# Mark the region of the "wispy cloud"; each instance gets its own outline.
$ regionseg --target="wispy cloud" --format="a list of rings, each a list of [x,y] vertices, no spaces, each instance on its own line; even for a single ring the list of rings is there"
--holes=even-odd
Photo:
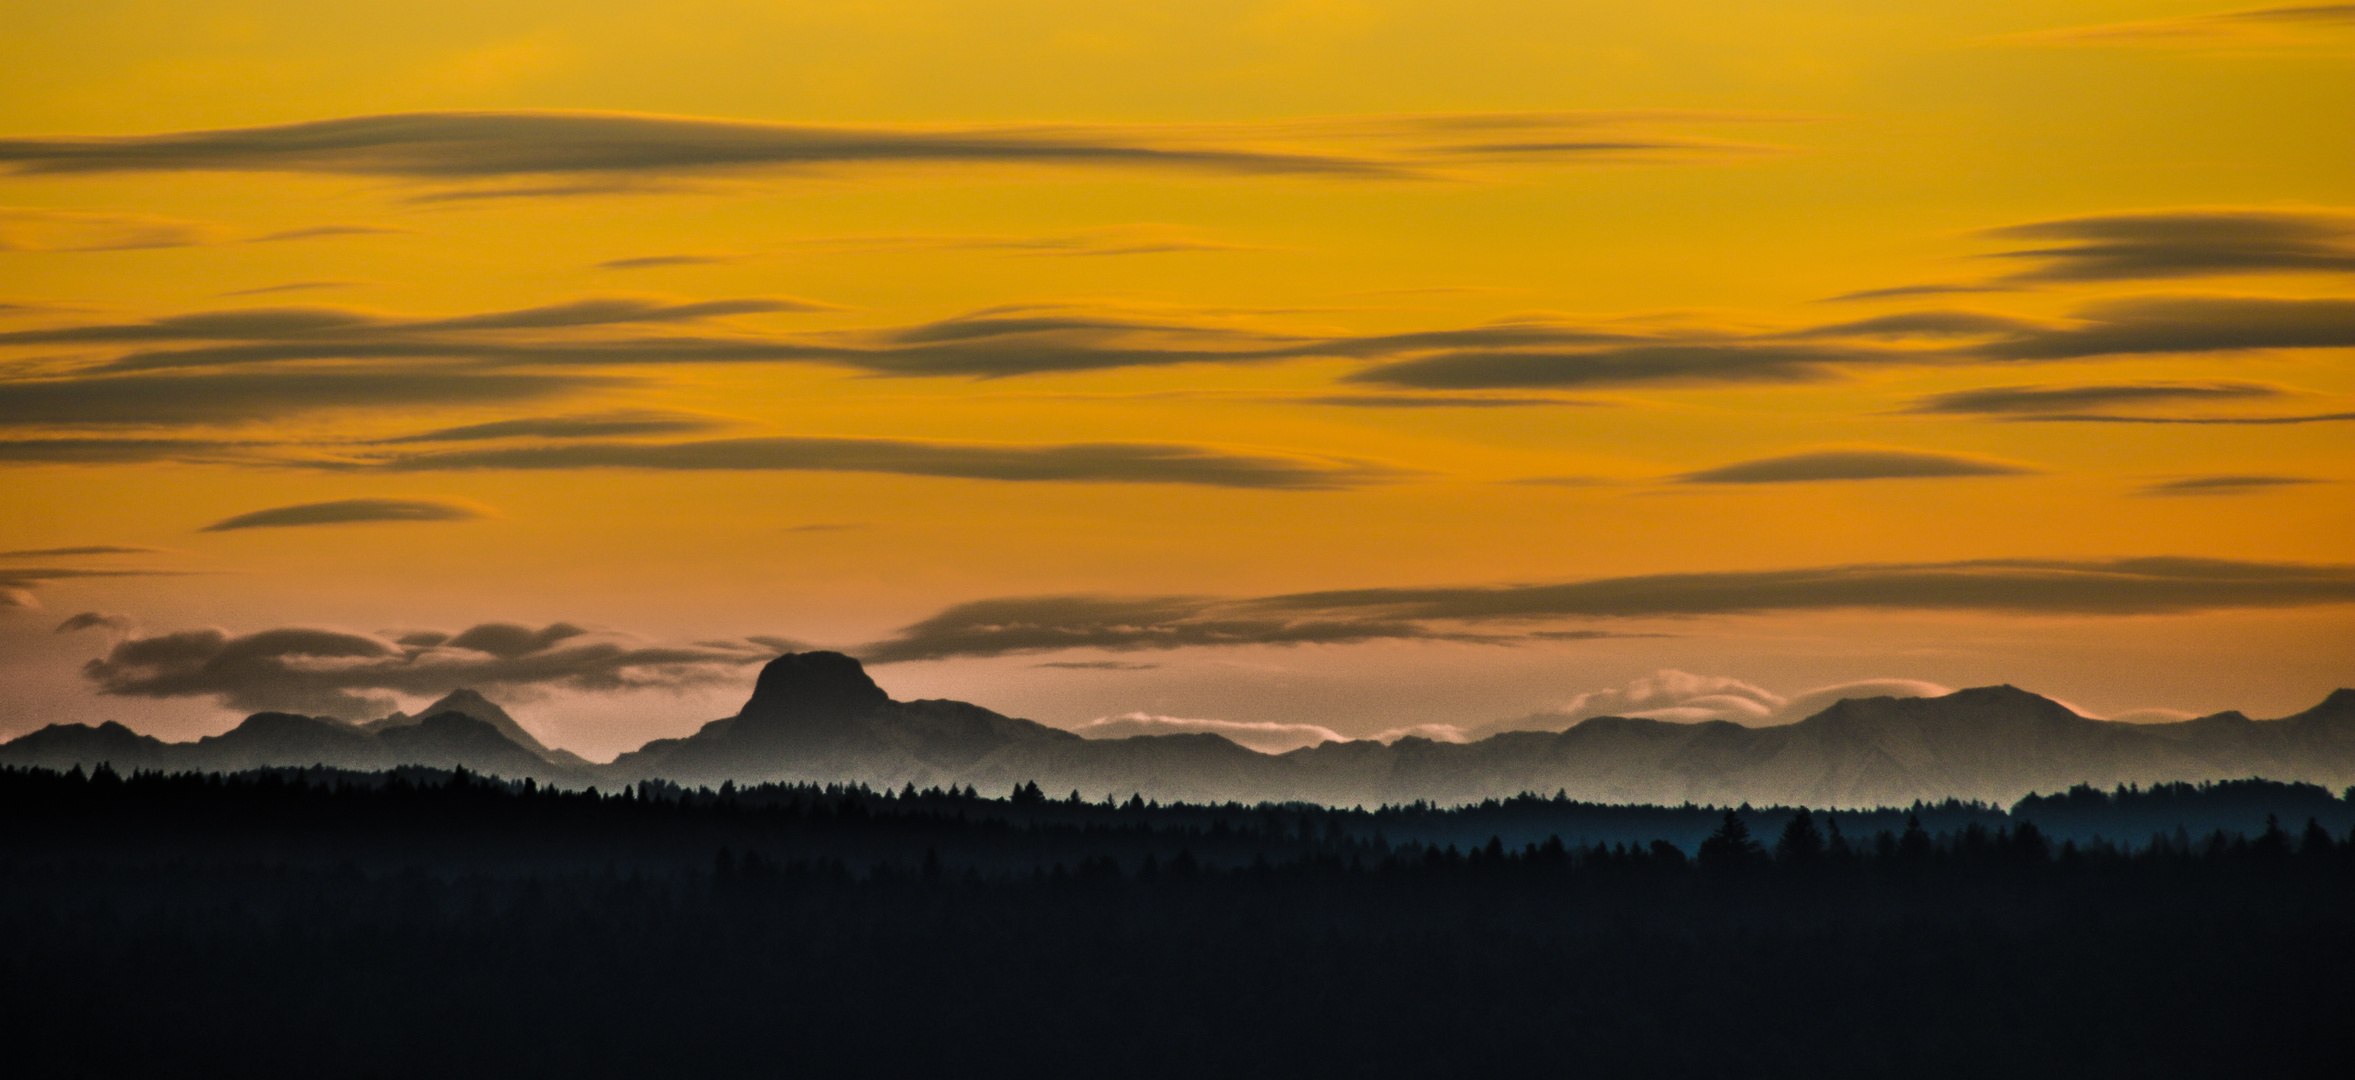
[[[591,389],[623,386],[632,381],[618,377],[535,372],[491,372],[427,369],[408,371],[279,370],[196,374],[152,374],[0,381],[0,426],[150,424],[236,424],[325,409],[515,404]],[[163,440],[78,440],[97,452],[103,443],[128,448],[143,442],[160,446]],[[48,444],[61,450],[74,440],[48,440]],[[12,444],[29,454],[35,443]]]
[[[1736,463],[1684,474],[1677,479],[1686,484],[1743,484],[1917,478],[1945,478],[2030,475],[2040,471],[2025,465],[1976,456],[1893,449],[1827,449]]]
[[[204,527],[201,531],[218,532],[260,528],[298,527],[366,523],[466,521],[486,517],[484,510],[467,504],[446,500],[359,498],[272,508],[237,515]]]
[[[226,237],[228,231],[217,225],[153,215],[72,211],[42,208],[0,207],[0,251],[65,252],[115,251],[196,246],[218,242]]]
[[[520,418],[443,428],[375,441],[380,445],[481,441],[522,438],[574,439],[642,435],[688,434],[728,427],[731,421],[706,415],[655,410],[622,410],[596,414]]]
[[[157,554],[168,553],[169,549],[141,546],[107,545],[84,546],[0,551],[0,558],[37,558],[106,555]]]
[[[2355,214],[2332,210],[2192,209],[2097,215],[2029,223],[1988,230],[1983,234],[1996,239],[2050,242],[2042,246],[1998,252],[1988,257],[2042,264],[2008,276],[2014,282],[2072,282],[2167,278],[2262,273],[2355,273]]]
[[[2322,483],[2317,479],[2308,476],[2244,475],[2215,475],[2188,477],[2152,484],[2141,489],[2140,494],[2155,496],[2171,496],[2234,495],[2251,494],[2288,487]]]
[[[1918,399],[1908,411],[1919,413],[2008,416],[2027,414],[2069,413],[2158,404],[2233,402],[2278,399],[2289,393],[2278,386],[2243,382],[2144,382],[2140,383],[2061,386],[2000,386],[1942,393]]]
[[[216,295],[227,297],[275,294],[279,293],[357,287],[369,284],[361,281],[323,279],[298,281],[226,291]]]
[[[859,650],[869,661],[882,663],[1085,649],[1119,652],[1231,645],[1341,644],[1383,640],[1450,640],[1501,643],[1528,640],[1564,620],[1682,617],[1843,609],[1949,611],[2039,615],[2131,615],[2355,603],[2355,566],[2161,557],[2102,560],[2009,559],[1907,564],[1855,564],[1785,570],[1645,575],[1547,584],[1354,589],[1250,598],[1059,596],[1001,598],[958,604]]]
[[[1114,739],[1150,736],[1211,734],[1262,753],[1276,754],[1329,742],[1346,742],[1348,737],[1322,725],[1267,721],[1242,721],[1174,717],[1140,712],[1100,717],[1075,726],[1072,730],[1087,739]]]
[[[2017,285],[1980,283],[1928,283],[1860,290],[1824,298],[1817,302],[1854,302],[1912,298],[1919,296],[2017,292],[2021,287]]]
[[[1662,133],[1677,128],[1778,119],[1764,115],[1661,113],[1536,113],[1322,118],[1250,123],[938,127],[786,124],[644,114],[577,112],[434,112],[350,117],[272,126],[143,135],[0,140],[0,166],[31,174],[185,171],[293,172],[395,177],[470,184],[538,178],[534,183],[450,189],[427,198],[535,197],[630,189],[650,178],[892,166],[1014,165],[1369,179],[1429,177],[1474,164],[1620,163],[1718,160],[1768,149],[1753,143]]]
[[[2317,33],[2355,29],[2355,5],[2305,5],[2236,10],[2189,16],[2081,26],[2013,34],[1993,39],[1996,44],[2054,47],[2195,47],[2229,45],[2241,46],[2306,41]]]
[[[616,468],[687,471],[841,471],[1013,481],[1170,483],[1278,490],[1330,490],[1395,480],[1407,475],[1404,470],[1363,461],[1235,452],[1194,445],[1141,443],[1016,444],[967,443],[898,439],[780,436],[659,443],[586,442],[551,446],[520,446],[416,453],[362,460],[351,467],[393,471],[504,470],[558,470]]]
[[[241,243],[264,243],[400,233],[408,230],[384,226],[340,224],[303,227],[242,236],[224,225],[155,215],[23,207],[0,207],[0,251],[51,252],[94,252],[193,247]]]

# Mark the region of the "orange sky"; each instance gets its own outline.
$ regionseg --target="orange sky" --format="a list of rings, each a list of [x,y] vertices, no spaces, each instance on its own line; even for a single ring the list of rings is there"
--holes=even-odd
[[[955,696],[1064,726],[1121,714],[1318,725],[1347,735],[1490,724],[1674,668],[1783,696],[1864,678],[2023,685],[2105,716],[2142,708],[2286,714],[2355,679],[2355,440],[2355,17],[2337,8],[2237,9],[2143,2],[1939,6],[1351,2],[1075,3],[168,3],[27,0],[0,45],[0,506],[0,737],[54,721],[111,719],[183,739],[265,706],[358,716],[475,683],[558,743],[599,758],[731,710],[758,659],[791,642],[860,651],[896,696]],[[482,624],[580,628],[538,636],[449,636]]]

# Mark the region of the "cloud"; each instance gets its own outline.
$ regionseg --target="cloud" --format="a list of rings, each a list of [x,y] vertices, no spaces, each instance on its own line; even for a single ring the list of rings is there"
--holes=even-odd
[[[1293,594],[1236,602],[1243,611],[1275,613],[1357,614],[1420,625],[1426,621],[1718,615],[1755,612],[1847,609],[1980,611],[2022,614],[2113,615],[2173,613],[2236,608],[2295,607],[2355,602],[2355,566],[2278,563],[2183,557],[2147,557],[2106,560],[1995,559],[1913,564],[1855,564],[1787,570],[1662,574],[1554,584],[1425,588],[1378,588]]]
[[[842,471],[1014,481],[1173,483],[1276,490],[1330,490],[1395,480],[1407,475],[1403,470],[1343,459],[1232,453],[1199,446],[1148,443],[986,444],[873,438],[757,437],[659,444],[601,442],[426,452],[374,459],[356,466],[391,471],[431,471],[487,469],[554,470],[613,468],[696,471]]]
[[[2218,425],[2271,425],[2355,421],[2355,412],[2261,416],[2174,416],[2078,414],[2023,415],[2006,418],[2017,421]]]
[[[238,372],[194,375],[160,374],[0,381],[0,426],[95,424],[223,424],[248,422],[325,409],[508,404],[547,398],[582,390],[626,385],[630,380],[609,376],[520,372],[429,371],[296,371]],[[124,446],[136,440],[111,440]]]
[[[2258,493],[2283,487],[2320,483],[2324,481],[2308,477],[2268,475],[2211,475],[2184,478],[2152,484],[2141,489],[2140,494],[2158,496],[2234,495]]]
[[[2074,325],[2043,328],[1973,347],[1970,352],[1992,360],[2053,361],[2126,354],[2177,354],[2272,349],[2355,347],[2355,299],[2328,298],[2312,299],[2209,295],[2151,295],[2100,301],[2076,311]]]
[[[1992,40],[1999,44],[2056,47],[2146,46],[2151,47],[2193,47],[2213,45],[2251,45],[2296,43],[2317,31],[2355,27],[2355,5],[2303,5],[2229,11],[2190,16],[2073,27],[2006,35]]]
[[[324,279],[288,282],[279,284],[234,290],[216,294],[222,297],[229,297],[272,294],[287,292],[356,287],[368,284],[367,282],[344,280],[328,280]]]
[[[0,207],[0,251],[61,252],[95,252],[197,246],[216,242],[223,233],[217,225],[150,215],[83,212],[38,208]]]
[[[2288,393],[2278,386],[2243,382],[2213,382],[2205,383],[2147,382],[2143,383],[2060,386],[1999,386],[1943,393],[1918,399],[1907,411],[1916,413],[2009,416],[2021,414],[2071,413],[2127,406],[2188,402],[2225,402],[2281,398]]]
[[[618,258],[594,264],[598,269],[645,269],[678,266],[722,264],[742,260],[741,256],[684,254],[669,254]]]
[[[375,441],[381,445],[433,442],[455,442],[523,438],[587,438],[613,436],[679,434],[706,431],[729,426],[729,422],[702,415],[654,410],[625,410],[607,413],[571,416],[523,418],[452,427]]]
[[[317,341],[336,348],[453,332],[556,329],[627,324],[679,323],[737,314],[839,310],[832,305],[794,298],[760,297],[688,302],[641,296],[590,296],[550,305],[445,318],[389,319],[371,313],[328,307],[250,308],[194,313],[135,323],[90,324],[0,333],[0,345],[160,341]],[[291,353],[282,358],[324,358],[356,355],[345,350],[322,353]],[[171,366],[130,364],[115,367]],[[467,355],[461,348],[450,355]]]
[[[983,600],[956,605],[899,631],[896,637],[859,648],[859,654],[871,664],[1087,648],[1119,651],[1241,644],[1336,644],[1376,640],[1457,637],[1405,621],[1361,618],[1324,619],[1235,611],[1232,605],[1212,599],[1177,597],[1046,596]]]
[[[53,634],[64,634],[84,629],[101,628],[120,634],[128,634],[134,631],[138,624],[131,616],[92,611],[77,614],[63,621],[53,630]]]
[[[1952,611],[2040,615],[2143,615],[2243,608],[2301,607],[2355,602],[2355,567],[2170,557],[2105,560],[1987,560],[1908,564],[1862,564],[1782,570],[1647,575],[1549,584],[1339,590],[1252,598],[1067,596],[997,598],[958,604],[855,651],[874,664],[1080,649],[1127,651],[1234,645],[1346,644],[1382,640],[1458,641],[1500,644],[1565,636],[1544,626],[1570,619],[1680,617],[1823,610]],[[1571,638],[1635,636],[1584,628],[1568,632]]]
[[[1732,464],[1685,474],[1677,479],[1683,483],[1744,484],[1818,481],[2028,475],[2039,471],[2026,466],[1981,457],[1902,450],[1822,450]]]
[[[1344,381],[1444,390],[1574,387],[1652,383],[1747,383],[1788,384],[1826,381],[1838,377],[1834,365],[1861,362],[1883,362],[1891,358],[1885,353],[1835,346],[1814,347],[1727,343],[1631,345],[1571,352],[1459,351],[1382,364],[1346,376]]]
[[[168,553],[169,549],[139,546],[103,545],[0,551],[0,558],[18,558],[33,557],[37,558],[127,554],[155,554]]]
[[[1075,661],[1047,662],[1030,665],[1036,668],[1082,670],[1133,671],[1159,669],[1162,665],[1151,663],[1138,663],[1104,660],[1106,661]]]
[[[228,229],[216,224],[143,214],[72,211],[44,208],[0,207],[0,251],[59,252],[94,252],[206,246],[227,243],[261,243],[350,236],[402,233],[408,230],[379,226],[355,225],[325,225],[284,230],[238,240],[230,237]]]
[[[2019,291],[2020,287],[2015,285],[1988,284],[1927,283],[1856,291],[1824,298],[1817,302],[1853,302],[1904,298],[1927,295],[1996,293]]]
[[[1350,739],[1330,729],[1314,724],[1184,718],[1134,712],[1090,720],[1071,729],[1088,740],[1184,734],[1215,734],[1254,751],[1277,754],[1330,741],[1345,742]]]
[[[532,686],[597,691],[681,687],[729,680],[741,668],[770,659],[775,650],[751,641],[680,646],[651,645],[631,636],[558,623],[536,628],[487,622],[458,633],[414,632],[397,638],[329,629],[280,628],[235,636],[220,629],[185,630],[151,636],[126,636],[83,671],[102,693],[133,698],[213,697],[227,707],[242,710],[282,710],[354,719],[389,712],[395,702],[378,691],[435,697],[457,687]]]
[[[785,124],[626,113],[481,111],[360,116],[271,126],[127,136],[0,140],[0,166],[29,174],[189,171],[287,172],[392,177],[458,183],[537,177],[555,181],[522,188],[461,188],[436,194],[444,198],[563,194],[628,188],[648,177],[892,166],[1017,165],[1376,179],[1427,176],[1436,158],[1532,163],[1716,160],[1762,148],[1714,140],[1633,136],[1632,129],[1770,119],[1754,115],[1679,113],[1540,113],[1318,118],[1254,123],[1171,125],[1038,125],[1023,127],[916,127]],[[1489,137],[1466,143],[1466,131]]]
[[[456,521],[480,519],[485,516],[483,511],[467,505],[449,501],[360,498],[273,508],[234,516],[204,527],[201,531],[216,532],[272,527],[293,527],[359,523]]]
[[[250,460],[249,444],[209,440],[161,438],[68,438],[0,439],[0,464],[114,464],[164,462],[220,463]]]
[[[1728,677],[1699,675],[1673,669],[1663,669],[1619,687],[1581,693],[1560,704],[1517,719],[1494,722],[1468,733],[1477,738],[1505,731],[1563,731],[1587,719],[1606,715],[1687,723],[1721,721],[1750,726],[1778,725],[1805,719],[1844,698],[1942,696],[1954,691],[1934,683],[1903,679],[1871,679],[1826,686],[1785,697],[1750,682]]]
[[[253,418],[274,385],[283,396],[306,384],[335,404],[415,405],[525,399],[589,385],[565,371],[698,364],[815,364],[886,376],[990,378],[1193,364],[1263,364],[1312,359],[1370,361],[1342,381],[1433,393],[1342,393],[1282,398],[1319,405],[1368,408],[1511,407],[1577,403],[1568,398],[1478,392],[1608,386],[1729,386],[1799,384],[1846,378],[1859,368],[2055,361],[2122,355],[2355,346],[2355,300],[2203,295],[2149,295],[2097,301],[2060,320],[1961,310],[1919,310],[1775,331],[1654,318],[1593,322],[1536,315],[1474,326],[1367,335],[1283,332],[1255,324],[1266,312],[1033,305],[1000,306],[917,324],[796,332],[706,322],[729,315],[826,310],[820,302],[771,297],[689,301],[655,297],[593,296],[537,307],[434,318],[402,318],[333,307],[276,307],[201,311],[143,321],[55,325],[0,333],[0,347],[111,346],[123,351],[72,369],[53,357],[39,361],[40,377],[0,381],[0,423],[31,423],[33,414],[59,423],[206,422]],[[337,381],[406,380],[412,400],[392,390],[332,392]],[[147,384],[100,380],[201,369],[205,381]],[[269,404],[275,414],[330,406],[322,401]],[[216,394],[241,399],[238,405],[204,406]]]
[[[1293,399],[1304,404],[1360,408],[1501,408],[1559,406],[1599,407],[1608,403],[1559,397],[1507,397],[1450,395],[1352,394],[1317,396]]]
[[[1582,475],[1555,475],[1517,478],[1503,482],[1519,485],[1563,487],[1598,487],[1614,485],[1619,482],[1608,478]]]
[[[401,234],[409,230],[391,227],[367,225],[325,225],[279,231],[252,238],[249,242],[259,243],[278,242],[338,237]]]
[[[2029,223],[1988,230],[1983,234],[1998,239],[2056,242],[2045,246],[1994,253],[1988,257],[2043,263],[2008,279],[2023,282],[2071,282],[2167,278],[2236,274],[2303,272],[2355,273],[2355,216],[2344,212],[2243,209],[2183,209],[2140,213],[2110,214]]]
[[[973,251],[1037,257],[1091,257],[1196,252],[1268,251],[1266,247],[1205,239],[1184,228],[1159,224],[1133,224],[1098,228],[1076,233],[1023,235],[961,234],[877,234],[809,237],[791,241],[780,254],[799,254],[814,251],[840,252]]]

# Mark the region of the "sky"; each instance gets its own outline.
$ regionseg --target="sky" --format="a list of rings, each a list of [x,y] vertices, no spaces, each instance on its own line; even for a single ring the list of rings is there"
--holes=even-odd
[[[1096,734],[1220,729],[1272,749],[1328,737],[1460,736],[1611,711],[1773,724],[1853,683],[1875,693],[2012,683],[2114,719],[2298,712],[2355,674],[2355,5],[2242,8],[2192,2],[1934,3],[871,0],[862,3],[18,0],[0,46],[0,735],[105,719],[176,740],[220,732],[262,708],[364,720],[472,685],[550,742],[600,759],[734,711],[762,660],[791,648],[851,651],[896,698],[949,697]]]

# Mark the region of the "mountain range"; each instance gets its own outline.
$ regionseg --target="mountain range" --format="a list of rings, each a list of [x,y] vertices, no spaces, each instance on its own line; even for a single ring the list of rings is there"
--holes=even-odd
[[[2128,724],[2087,718],[2052,700],[2008,685],[1967,689],[1937,698],[1848,698],[1795,723],[1766,727],[1606,716],[1587,719],[1562,732],[1514,731],[1463,744],[1416,738],[1332,742],[1279,754],[1256,752],[1212,733],[1096,739],[952,700],[894,701],[848,655],[808,651],[782,655],[765,666],[745,707],[682,738],[655,740],[602,766],[542,744],[499,706],[471,690],[457,690],[414,716],[399,714],[362,724],[282,713],[256,713],[225,734],[169,744],[116,723],[53,725],[0,745],[0,764],[212,771],[318,764],[342,768],[451,767],[575,786],[663,779],[690,785],[764,781],[863,782],[877,787],[971,785],[993,794],[1034,780],[1047,790],[1199,801],[1305,800],[1335,805],[1473,801],[1531,791],[1595,802],[1887,806],[1955,798],[2001,803],[2086,782],[2098,786],[2262,777],[2342,788],[2355,782],[2355,690],[2339,689],[2312,709],[2277,720],[2254,720],[2234,711],[2174,723]]]

